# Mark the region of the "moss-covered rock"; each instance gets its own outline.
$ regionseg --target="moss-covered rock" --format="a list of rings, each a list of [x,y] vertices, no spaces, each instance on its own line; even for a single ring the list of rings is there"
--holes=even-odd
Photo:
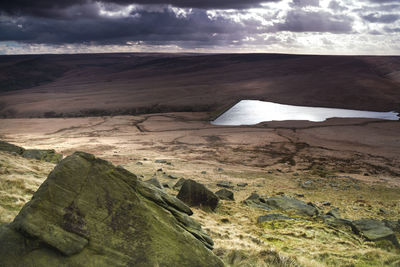
[[[55,150],[51,149],[25,149],[22,147],[17,146],[0,140],[0,151],[10,152],[11,153],[15,153],[22,156],[23,157],[27,158],[40,160],[53,163],[59,163],[62,159],[63,158],[62,154],[56,153]]]
[[[354,232],[364,237],[368,240],[373,241],[377,241],[386,240],[391,242],[398,248],[400,248],[400,245],[394,233],[390,228],[386,227],[384,223],[378,220],[374,219],[359,219],[361,220],[356,220],[352,222],[351,226]]]
[[[11,153],[15,153],[20,155],[24,152],[24,148],[8,143],[0,140],[0,151],[10,152]]]
[[[202,230],[200,225],[188,216],[193,213],[185,204],[152,185],[138,181],[136,176],[122,168],[115,167],[110,163],[83,152],[78,152],[61,161],[34,195],[31,201],[27,203],[11,224],[0,228],[0,266],[203,266],[223,266],[223,262],[207,248],[212,248],[212,241]]]
[[[26,158],[30,158],[40,160],[47,161],[45,162],[59,163],[62,159],[63,158],[62,154],[59,154],[54,151],[56,150],[51,149],[47,150],[37,149],[27,149],[23,151],[22,156]]]

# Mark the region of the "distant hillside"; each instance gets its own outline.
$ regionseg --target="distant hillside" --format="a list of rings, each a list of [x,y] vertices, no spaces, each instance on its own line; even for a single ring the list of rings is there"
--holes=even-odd
[[[202,111],[213,112],[222,109],[240,99],[257,99],[289,104],[345,108],[380,111],[400,110],[400,83],[398,77],[400,69],[400,57],[321,56],[266,54],[152,54],[129,53],[121,54],[48,55],[0,56],[0,117],[38,117],[79,116],[146,113],[178,111]]]

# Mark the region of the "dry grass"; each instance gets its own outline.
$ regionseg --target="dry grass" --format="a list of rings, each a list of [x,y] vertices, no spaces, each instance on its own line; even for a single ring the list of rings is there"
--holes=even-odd
[[[213,191],[217,191],[216,180],[228,180],[234,184],[245,182],[249,184],[246,188],[235,187],[235,201],[222,201],[215,212],[210,213],[194,208],[194,218],[200,222],[215,242],[215,253],[224,260],[227,266],[276,266],[280,267],[305,266],[398,266],[400,259],[399,251],[385,245],[368,242],[356,236],[348,229],[333,229],[317,219],[300,221],[277,221],[260,224],[256,224],[257,217],[268,213],[262,210],[250,208],[240,202],[256,191],[261,195],[271,196],[282,193],[294,196],[299,193],[304,194],[303,201],[312,201],[321,207],[326,213],[331,207],[322,207],[322,201],[330,201],[332,206],[338,207],[344,217],[355,219],[366,217],[396,219],[400,211],[400,189],[395,187],[389,188],[382,183],[366,183],[350,178],[348,173],[338,175],[329,170],[323,170],[323,175],[312,170],[298,171],[299,175],[294,176],[292,172],[281,172],[271,169],[265,169],[203,161],[187,161],[171,157],[162,157],[136,152],[125,159],[109,156],[116,161],[122,161],[124,167],[138,175],[143,175],[143,180],[156,176],[162,182],[169,182],[173,184],[178,181],[167,177],[171,174],[177,177],[191,178],[205,184]],[[0,153],[0,223],[10,222],[53,168],[53,164],[20,158],[9,154]],[[166,158],[172,165],[155,163],[155,159]],[[385,208],[390,213],[379,215],[379,208]],[[310,187],[304,187],[304,181],[312,181]],[[165,189],[172,194],[178,194],[174,189]],[[161,167],[163,172],[156,172]],[[149,160],[142,160],[145,156]],[[136,164],[139,160],[143,164]]]
[[[26,159],[19,156],[12,155],[8,153],[0,152],[0,223],[9,223],[17,215],[19,211],[26,202],[29,201],[33,194],[45,179],[54,166],[54,164],[35,160]]]

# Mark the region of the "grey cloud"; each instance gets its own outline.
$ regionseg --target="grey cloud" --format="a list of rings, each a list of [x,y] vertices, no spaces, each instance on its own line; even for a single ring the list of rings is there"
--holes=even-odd
[[[315,6],[319,6],[319,0],[293,0],[290,4],[290,6],[295,7],[300,7]]]
[[[373,13],[375,14],[369,14],[361,17],[365,20],[374,23],[386,23],[384,24],[392,23],[400,19],[400,14],[386,14],[380,15],[382,14]]]
[[[352,19],[346,16],[338,15],[334,15],[331,13],[323,11],[319,12],[312,12],[300,10],[293,10],[288,12],[285,22],[275,24],[274,27],[277,31],[305,32],[320,32],[343,33],[348,33],[352,31]]]

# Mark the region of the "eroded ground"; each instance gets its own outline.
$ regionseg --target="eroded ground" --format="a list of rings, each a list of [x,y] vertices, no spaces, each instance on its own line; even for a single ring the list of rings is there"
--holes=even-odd
[[[296,263],[308,266],[325,265],[372,266],[400,264],[399,252],[381,248],[346,231],[332,229],[318,221],[303,221],[286,224],[270,224],[258,225],[255,220],[266,211],[251,208],[240,203],[253,192],[269,196],[283,193],[292,196],[304,193],[303,201],[312,201],[327,212],[332,206],[338,207],[343,217],[352,219],[369,218],[397,220],[400,213],[400,122],[364,119],[332,119],[322,123],[300,122],[272,122],[250,127],[229,127],[213,126],[207,122],[208,113],[171,113],[133,116],[51,119],[0,119],[0,139],[28,148],[51,148],[66,155],[78,150],[89,152],[123,166],[146,180],[156,175],[162,182],[173,184],[178,181],[167,176],[191,178],[205,184],[214,192],[220,189],[215,183],[219,180],[226,180],[235,184],[245,182],[248,186],[234,188],[235,202],[223,201],[214,214],[195,209],[195,216],[210,233],[215,242],[215,252],[229,263],[238,266],[260,266],[271,257],[279,266],[289,266]],[[3,223],[11,220],[54,165],[33,160],[16,159],[0,153],[2,167],[0,175],[2,183],[1,193],[10,197],[11,210],[1,203]],[[16,194],[26,194],[16,200],[14,207],[12,196],[5,184],[18,179],[30,181],[28,185],[22,185],[23,189],[15,189]],[[164,159],[172,164],[155,163],[156,159]],[[26,165],[28,169],[18,169],[20,164]],[[330,201],[330,206],[321,205],[325,201]],[[167,189],[171,194],[177,194],[175,190]]]

